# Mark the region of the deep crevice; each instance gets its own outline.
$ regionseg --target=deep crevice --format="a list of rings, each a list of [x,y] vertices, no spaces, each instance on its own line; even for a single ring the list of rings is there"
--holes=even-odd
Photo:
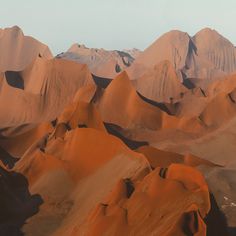
[[[221,211],[217,203],[213,194],[211,193],[210,192],[210,197],[211,207],[210,211],[206,217],[205,220],[205,222],[207,226],[207,236],[230,236],[228,229],[226,217],[224,215]],[[232,235],[236,235],[236,234],[232,234]]]
[[[148,103],[156,107],[157,107],[163,111],[170,115],[172,115],[172,114],[165,104],[164,103],[160,103],[153,100],[147,98],[137,91],[136,91],[140,98],[147,103]]]
[[[132,181],[128,178],[124,179],[124,181],[126,186],[127,194],[127,198],[130,198],[135,189]]]
[[[148,145],[148,142],[144,141],[135,141],[127,138],[118,130],[122,130],[120,129],[122,128],[114,124],[108,123],[104,123],[104,125],[108,133],[113,135],[117,137],[123,141],[130,149],[134,150],[142,146],[144,146]]]
[[[188,212],[184,214],[183,225],[183,232],[184,232],[186,236],[194,236],[198,231],[199,225],[198,220],[198,216],[196,211],[190,211],[192,212]]]
[[[5,73],[5,77],[8,84],[13,87],[16,88],[24,90],[24,81],[19,72],[13,71],[6,71]]]
[[[17,158],[9,154],[4,148],[0,147],[0,159],[4,165],[5,166],[9,169],[13,168],[15,164],[19,159],[20,158]]]
[[[165,179],[166,177],[166,173],[167,175],[168,168],[160,168],[159,175],[160,177]]]
[[[107,88],[110,83],[111,83],[112,79],[108,78],[105,78],[97,76],[93,74],[92,75],[93,79],[96,85],[101,88],[105,88],[103,89]]]
[[[0,186],[1,190],[0,199],[0,235],[20,236],[23,235],[21,228],[24,224],[27,219],[37,213],[39,209],[39,207],[43,202],[41,196],[37,194],[31,195],[29,191],[28,180],[21,174],[16,172],[10,171],[9,172],[0,167]]]
[[[88,128],[86,124],[78,124],[78,127],[81,128]]]

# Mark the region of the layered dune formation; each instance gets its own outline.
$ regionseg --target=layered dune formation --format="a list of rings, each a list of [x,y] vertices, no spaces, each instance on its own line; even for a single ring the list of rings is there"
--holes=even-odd
[[[6,48],[1,56],[0,71],[0,180],[1,196],[0,235],[29,235],[40,236],[56,235],[69,236],[79,235],[90,236],[112,235],[205,236],[220,236],[235,235],[236,221],[235,154],[236,120],[236,75],[228,75],[235,72],[234,54],[235,50],[231,43],[215,31],[208,29],[202,30],[193,37],[179,31],[173,31],[164,35],[142,53],[98,50],[75,45],[67,52],[53,59],[47,47],[33,38],[24,36],[20,28],[15,27],[0,31],[0,46],[6,43]],[[17,50],[15,60],[11,60],[11,50]],[[117,63],[120,68],[116,70]]]

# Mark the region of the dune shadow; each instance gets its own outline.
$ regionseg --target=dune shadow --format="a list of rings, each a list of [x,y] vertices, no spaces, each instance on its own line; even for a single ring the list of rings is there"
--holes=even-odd
[[[1,191],[0,198],[0,235],[13,236],[19,236],[23,235],[21,228],[24,224],[27,219],[37,213],[39,209],[39,207],[43,202],[41,196],[37,194],[31,195],[29,191],[28,181],[22,174],[12,171],[7,171],[0,166],[0,187]]]
[[[149,103],[149,104],[159,108],[160,109],[170,115],[172,115],[172,113],[164,103],[160,103],[153,100],[149,99],[148,98],[144,96],[140,93],[137,91],[136,91],[138,95],[144,102]]]
[[[92,75],[93,79],[96,85],[99,87],[104,89],[107,88],[110,83],[111,83],[112,79],[100,77],[93,74]]]
[[[232,234],[229,234],[229,230],[227,225],[227,221],[225,216],[221,211],[217,203],[213,194],[211,193],[210,192],[210,197],[211,207],[210,211],[205,219],[205,222],[207,226],[207,236],[231,236]],[[234,234],[232,235],[236,235],[236,234]]]
[[[181,72],[183,80],[182,84],[188,89],[194,89],[196,87],[192,80],[186,76],[186,75],[183,71]]]
[[[5,73],[5,77],[8,84],[13,87],[24,90],[24,81],[21,76],[19,72],[13,71],[6,71]]]
[[[0,146],[0,159],[5,166],[9,169],[13,168],[15,164],[19,159],[15,157],[14,157],[11,155]]]
[[[134,150],[142,146],[150,145],[149,144],[149,143],[145,141],[136,141],[126,138],[119,130],[123,129],[117,125],[109,123],[104,123],[104,125],[108,133],[113,135],[117,137],[123,141],[130,149]]]
[[[187,78],[188,79],[184,79],[183,81],[183,85],[187,88],[190,89],[194,89],[195,87],[195,86],[191,80]]]
[[[228,227],[228,235],[231,236],[236,236],[236,227]]]

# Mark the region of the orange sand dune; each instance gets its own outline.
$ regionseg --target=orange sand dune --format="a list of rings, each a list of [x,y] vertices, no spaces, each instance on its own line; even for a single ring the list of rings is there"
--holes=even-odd
[[[67,129],[76,129],[77,127],[92,128],[100,130],[105,132],[105,128],[101,119],[100,115],[92,103],[76,102],[78,103],[74,103],[70,104],[58,118],[57,120],[57,124],[53,136],[58,137],[64,137],[65,132],[66,133]]]
[[[236,78],[235,74],[230,76],[224,77],[212,83],[203,91],[196,90],[192,93],[186,93],[184,98],[179,102],[178,107],[176,113],[178,113],[178,117],[183,117],[196,118],[200,120],[198,121],[208,128],[215,129],[225,125],[228,121],[234,118],[235,114],[235,99]],[[195,106],[191,105],[195,103]]]
[[[101,131],[88,128],[77,128],[66,133],[64,139],[58,138],[48,140],[46,143],[41,141],[29,150],[20,160],[13,170],[23,174],[28,179],[31,192],[38,192],[42,197],[44,202],[39,213],[33,217],[23,229],[27,236],[36,225],[38,225],[37,229],[34,235],[50,234],[57,230],[54,235],[70,235],[74,227],[82,223],[92,208],[102,200],[120,178],[129,178],[134,175],[149,172],[149,164],[143,156],[130,150],[118,139]]]
[[[143,101],[139,96],[133,87],[126,72],[123,72],[115,78],[105,90],[98,100],[96,101],[96,105],[98,109],[101,114],[102,118],[105,122],[112,123],[116,124],[124,128],[137,128],[160,129],[163,125],[163,117],[168,117],[168,115],[157,107],[151,105]],[[171,120],[175,121],[174,117],[169,117],[170,123]]]
[[[113,80],[105,90],[101,92],[97,99],[94,101],[99,111],[104,122],[116,124],[124,129],[135,130],[165,130],[178,129],[183,130],[187,132],[198,133],[203,131],[205,127],[199,119],[195,117],[178,117],[170,115],[165,112],[158,107],[150,104],[142,99],[137,93],[132,84],[126,72],[123,72]]]
[[[154,171],[146,176],[142,181],[136,182],[129,180],[120,181],[106,199],[97,206],[87,219],[85,224],[81,227],[75,227],[73,231],[74,235],[161,235],[206,235],[206,227],[202,219],[209,212],[210,206],[208,191],[207,185],[200,173],[192,168],[176,164],[172,164],[167,171],[166,176],[162,176],[162,169],[158,168]]]

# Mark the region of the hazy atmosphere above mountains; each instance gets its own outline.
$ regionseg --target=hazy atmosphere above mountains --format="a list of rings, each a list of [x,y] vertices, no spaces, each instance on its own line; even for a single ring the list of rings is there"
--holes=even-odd
[[[34,0],[23,0],[19,1],[11,0],[3,0],[0,10],[2,28],[17,25],[23,29],[26,35],[30,35],[47,44],[55,54],[66,51],[70,45],[75,42],[81,43],[89,47],[98,48],[113,49],[138,48],[142,50],[149,46],[154,40],[169,30],[176,29],[186,32],[192,35],[201,29],[207,27],[215,29],[227,38],[236,45],[236,28],[232,26],[232,20],[235,16],[236,1],[232,0],[218,1],[220,0],[202,0],[196,1],[190,0],[180,0],[176,1],[168,0],[88,0],[71,0],[67,1],[63,0],[53,0],[49,1],[45,0],[38,1]]]

